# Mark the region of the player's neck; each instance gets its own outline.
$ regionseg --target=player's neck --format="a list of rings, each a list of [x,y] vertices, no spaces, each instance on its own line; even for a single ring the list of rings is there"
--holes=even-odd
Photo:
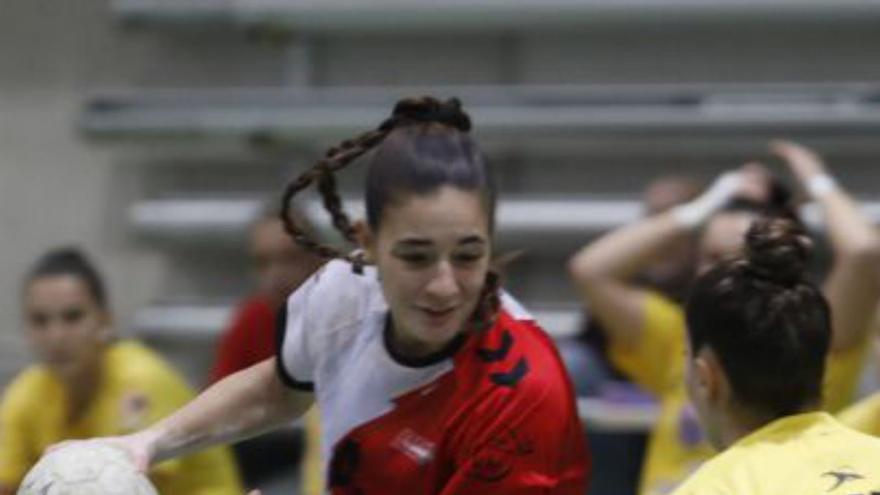
[[[741,410],[733,412],[728,412],[723,419],[720,430],[720,439],[723,449],[726,449],[744,437],[762,428],[772,422],[782,418],[781,417],[764,414],[759,414],[752,412]],[[817,411],[819,408],[815,405],[808,405],[792,414],[799,414]]]

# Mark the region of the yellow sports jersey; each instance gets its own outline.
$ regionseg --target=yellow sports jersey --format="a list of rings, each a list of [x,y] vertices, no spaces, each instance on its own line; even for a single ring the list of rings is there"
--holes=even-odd
[[[321,452],[320,415],[315,404],[304,417],[304,422],[306,435],[305,450],[304,456],[301,467],[302,477],[301,490],[304,495],[320,495],[324,492],[323,462],[321,456]]]
[[[35,365],[20,373],[6,390],[0,409],[0,483],[16,487],[48,446],[63,440],[119,435],[136,431],[171,413],[191,399],[193,395],[182,379],[158,355],[136,342],[123,342],[111,345],[104,354],[101,381],[87,410],[75,423],[69,423],[66,391],[61,382],[45,366]],[[150,472],[150,477],[162,495],[241,495],[243,491],[231,454],[226,448],[214,448],[190,456],[161,463]]]
[[[868,495],[880,493],[880,440],[848,428],[826,413],[815,412],[781,418],[751,433],[706,463],[701,469],[674,491],[674,495],[747,495],[811,494]]]
[[[661,402],[659,418],[651,434],[642,471],[639,494],[644,495],[659,495],[668,494],[715,453],[705,440],[695,412],[689,404],[684,383],[684,361],[686,330],[683,310],[679,305],[656,293],[649,293],[646,299],[642,337],[636,346],[628,347],[612,344],[609,350],[612,361],[636,383],[653,394]],[[836,354],[829,360],[826,375],[825,396],[827,409],[834,411],[840,409],[852,396],[861,369],[864,347],[849,352]]]
[[[849,427],[867,434],[880,437],[880,393],[877,393],[844,410],[838,415],[838,419],[844,424]]]

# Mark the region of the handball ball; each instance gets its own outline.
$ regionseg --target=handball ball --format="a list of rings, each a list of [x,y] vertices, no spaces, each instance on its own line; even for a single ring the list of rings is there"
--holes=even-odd
[[[143,474],[138,472],[126,453],[120,449],[97,442],[84,442],[55,450],[45,455],[29,472],[19,488],[18,495],[157,495],[157,491]]]

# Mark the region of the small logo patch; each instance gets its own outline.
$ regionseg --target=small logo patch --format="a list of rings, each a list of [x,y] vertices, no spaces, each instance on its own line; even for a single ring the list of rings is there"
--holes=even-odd
[[[434,455],[435,444],[408,428],[406,428],[398,433],[392,442],[392,446],[399,450],[418,464],[423,465],[428,463],[433,459]]]

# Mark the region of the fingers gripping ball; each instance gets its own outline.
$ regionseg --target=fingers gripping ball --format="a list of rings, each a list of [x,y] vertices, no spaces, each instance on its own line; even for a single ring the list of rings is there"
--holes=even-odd
[[[104,444],[87,442],[62,448],[48,453],[30,470],[19,488],[18,495],[157,495],[157,491],[143,474],[137,471],[134,465],[123,450]]]

